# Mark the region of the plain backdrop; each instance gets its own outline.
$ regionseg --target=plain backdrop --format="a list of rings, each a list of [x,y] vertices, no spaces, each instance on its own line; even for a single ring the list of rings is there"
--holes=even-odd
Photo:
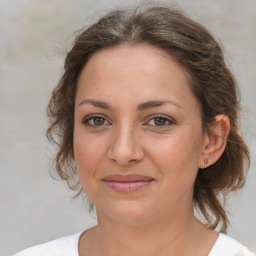
[[[63,182],[54,180],[49,175],[50,164],[49,160],[52,156],[53,150],[46,138],[45,133],[47,127],[46,108],[51,92],[62,73],[65,47],[70,45],[74,36],[74,31],[91,22],[114,6],[122,5],[123,1],[113,0],[75,0],[71,1],[61,0],[14,0],[10,1],[0,0],[0,165],[0,256],[6,256],[32,245],[48,241],[55,238],[83,230],[96,223],[95,215],[88,214],[86,208],[80,199],[72,200],[73,193],[69,191]],[[218,0],[177,0],[176,4],[212,31],[218,40],[223,43],[228,64],[236,76],[241,88],[243,109],[242,121],[243,125],[242,131],[247,141],[251,151],[252,161],[247,183],[243,191],[230,196],[228,207],[231,218],[231,224],[227,233],[237,239],[256,252],[256,126],[256,1],[252,0],[234,0],[230,1]],[[140,1],[127,1],[132,4]]]

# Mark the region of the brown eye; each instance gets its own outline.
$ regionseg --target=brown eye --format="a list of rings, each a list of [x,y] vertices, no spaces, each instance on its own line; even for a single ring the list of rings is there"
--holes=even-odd
[[[161,117],[157,117],[155,118],[154,119],[154,124],[157,126],[162,126],[166,125],[167,122],[166,118]]]
[[[82,124],[86,126],[96,127],[97,125],[98,127],[101,126],[108,125],[109,124],[106,119],[100,116],[91,116],[87,118],[82,121]]]
[[[100,126],[98,125],[103,125],[105,121],[105,119],[100,117],[95,117],[93,118],[92,119],[93,125]]]
[[[171,118],[164,116],[160,115],[156,115],[152,117],[146,124],[152,127],[168,127],[174,124],[175,124],[175,120],[174,122]]]

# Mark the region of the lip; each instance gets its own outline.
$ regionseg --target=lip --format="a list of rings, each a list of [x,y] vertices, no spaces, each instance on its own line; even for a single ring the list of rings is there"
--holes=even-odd
[[[114,191],[126,193],[134,192],[143,188],[151,184],[154,180],[152,177],[136,174],[130,174],[124,175],[118,174],[115,174],[104,177],[103,180],[107,186],[114,190]]]

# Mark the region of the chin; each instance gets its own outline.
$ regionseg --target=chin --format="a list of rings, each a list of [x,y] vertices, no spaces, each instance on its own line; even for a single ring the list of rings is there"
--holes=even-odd
[[[103,217],[105,218],[106,216],[112,220],[113,221],[120,224],[134,226],[147,222],[145,221],[150,218],[150,215],[152,215],[152,208],[143,207],[143,205],[139,204],[137,203],[139,202],[130,202],[124,201],[122,202],[117,202],[113,205],[114,204],[110,204],[105,208],[100,208],[96,206],[96,210],[98,217]]]

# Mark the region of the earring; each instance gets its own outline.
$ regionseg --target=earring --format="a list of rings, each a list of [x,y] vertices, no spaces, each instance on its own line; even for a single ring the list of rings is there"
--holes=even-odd
[[[208,164],[208,160],[207,157],[204,161],[204,164]]]

